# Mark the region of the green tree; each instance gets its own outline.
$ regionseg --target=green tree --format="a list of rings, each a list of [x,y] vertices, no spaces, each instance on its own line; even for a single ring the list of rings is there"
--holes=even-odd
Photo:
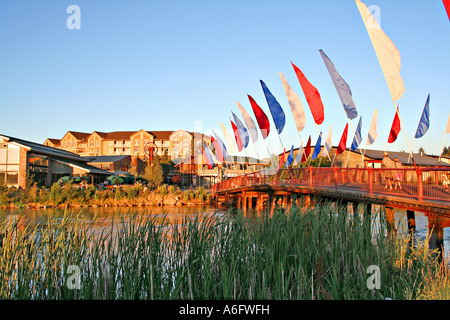
[[[163,169],[160,163],[159,157],[155,155],[154,160],[152,165],[148,165],[146,166],[144,171],[143,178],[149,181],[149,185],[152,187],[157,187],[163,182],[163,178],[164,174]]]
[[[444,147],[441,155],[444,156],[449,156],[450,158],[450,146],[448,147]]]

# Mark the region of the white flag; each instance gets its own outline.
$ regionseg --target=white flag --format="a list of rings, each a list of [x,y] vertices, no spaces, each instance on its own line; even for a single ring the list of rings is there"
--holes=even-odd
[[[298,131],[302,131],[305,125],[306,119],[305,113],[302,102],[301,101],[297,94],[293,91],[289,84],[281,72],[279,72],[284,87],[289,104],[295,121],[296,125]]]
[[[392,99],[394,102],[400,99],[405,90],[403,81],[400,75],[401,61],[400,53],[391,40],[383,31],[365,4],[359,0],[355,0],[366,28],[369,35],[377,56],[391,94]]]
[[[367,142],[366,140],[366,145],[370,145],[374,142],[377,137],[377,121],[378,113],[377,109],[375,109],[372,120],[368,135]]]
[[[449,116],[446,129],[445,132],[446,133],[450,133],[450,113]]]
[[[228,132],[222,122],[220,122],[221,127],[224,134],[226,143],[227,145],[227,149],[229,150],[230,154],[234,154],[236,153],[234,145],[235,143],[232,137]]]
[[[248,113],[246,111],[238,101],[237,103],[238,107],[241,113],[245,123],[248,131],[253,143],[256,143],[258,140],[258,136],[257,132],[258,130],[255,123]]]
[[[302,156],[303,152],[303,148],[301,145],[298,150],[297,154],[293,162],[293,166],[298,165],[300,163],[301,163]]]
[[[330,149],[331,151],[332,143],[332,127],[331,125],[328,133],[327,138],[328,139],[326,139],[322,153],[322,157],[328,156]]]

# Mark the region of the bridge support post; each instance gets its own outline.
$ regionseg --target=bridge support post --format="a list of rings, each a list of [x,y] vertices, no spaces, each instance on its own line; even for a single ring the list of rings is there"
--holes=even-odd
[[[408,233],[410,237],[410,243],[413,243],[413,241],[415,234],[416,227],[415,218],[415,212],[411,210],[408,210],[406,211],[407,215]]]
[[[355,216],[358,212],[358,202],[353,201],[349,202],[351,203],[352,211]]]
[[[385,207],[386,214],[386,218],[388,230],[388,234],[395,236],[397,233],[395,226],[394,212],[394,208],[390,207]]]
[[[242,208],[244,211],[244,213],[247,209],[247,198],[245,194],[245,192],[243,192],[242,195]]]
[[[368,234],[369,236],[371,233],[371,223],[372,215],[371,217],[372,209],[372,204],[370,203],[365,203],[364,206],[363,220],[364,228]]]
[[[429,238],[429,248],[432,250],[438,249],[439,260],[441,260],[443,256],[444,237],[443,228],[440,224],[439,222],[439,218],[435,216],[429,216],[428,219],[428,229],[430,237]]]

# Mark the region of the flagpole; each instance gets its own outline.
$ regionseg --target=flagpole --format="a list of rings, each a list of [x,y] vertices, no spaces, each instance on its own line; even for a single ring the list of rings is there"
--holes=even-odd
[[[444,134],[441,147],[440,150],[440,152],[438,161],[438,165],[439,167],[439,162],[440,162],[443,151],[445,139],[446,133],[444,133]]]
[[[416,139],[414,138],[412,145],[412,150],[414,147]],[[408,165],[411,159],[411,155],[409,155],[408,160]]]
[[[329,159],[331,162],[331,166],[334,167],[334,158],[332,162],[331,160],[331,156],[330,158],[329,152],[327,155]],[[317,129],[319,132],[320,137],[321,135],[321,139],[323,139],[322,134],[318,125],[317,126],[317,122],[316,125]],[[330,148],[332,147],[331,145]]]
[[[363,156],[362,151],[360,147],[360,141],[359,143],[356,139],[358,146],[359,150],[360,148],[360,153],[362,157],[362,163],[363,167],[365,166],[364,159],[364,154]],[[354,129],[350,118],[348,118],[349,121],[348,122],[350,123],[350,127],[351,127],[354,134],[354,137],[356,137],[356,131]],[[348,161],[349,156],[348,154],[347,161]],[[361,136],[361,140],[362,142],[362,138]],[[350,155],[350,152],[349,153]],[[347,167],[347,164],[346,165]]]
[[[411,148],[410,147],[409,142],[407,138],[406,132],[405,132],[401,118],[399,114],[399,111],[394,101],[393,101],[397,116],[398,116],[401,128],[402,132],[403,131],[405,138],[410,154],[411,158],[413,162],[414,167],[416,167],[416,166],[412,152]]]
[[[300,133],[297,129],[297,132],[299,136],[300,141],[302,150],[302,156],[305,154],[306,155],[304,151],[303,145],[303,141],[301,137]],[[301,161],[300,162],[301,164]]]

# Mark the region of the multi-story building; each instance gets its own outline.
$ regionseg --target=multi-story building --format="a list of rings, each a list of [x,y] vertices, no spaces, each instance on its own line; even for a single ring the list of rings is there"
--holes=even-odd
[[[142,129],[138,131],[125,131],[105,132],[95,131],[91,133],[68,131],[61,140],[48,138],[44,143],[44,145],[70,151],[84,157],[88,157],[93,162],[93,157],[110,156],[130,156],[131,161],[128,168],[133,167],[140,173],[144,168],[145,161],[149,160],[150,152],[153,147],[154,153],[160,156],[168,155],[176,164],[185,161],[189,161],[193,150],[197,150],[196,154],[201,154],[202,141],[209,145],[211,142],[210,137],[202,134],[189,132],[181,129],[176,131],[147,131]],[[121,166],[123,172],[124,166]]]

